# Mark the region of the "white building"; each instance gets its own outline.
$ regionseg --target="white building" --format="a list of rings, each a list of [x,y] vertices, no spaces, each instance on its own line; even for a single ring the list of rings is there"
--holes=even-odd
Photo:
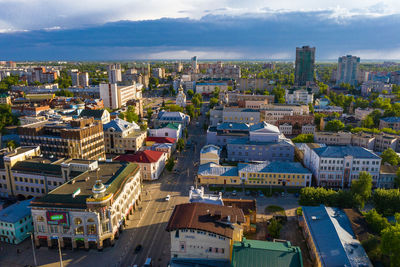
[[[292,129],[293,129],[292,125],[291,125],[287,123],[279,125],[279,130],[282,134],[287,135],[291,135],[292,133]]]
[[[360,108],[356,108],[355,111],[355,118],[360,120],[364,120],[367,116],[375,110],[377,109],[369,108],[364,108],[366,109]],[[383,110],[379,109],[376,110],[379,110],[382,114],[383,112]]]
[[[338,66],[336,80],[336,84],[339,85],[343,83],[348,83],[348,84],[356,86],[358,82],[358,74],[359,70],[360,58],[355,56],[348,55],[346,56],[339,57],[338,62]]]
[[[217,146],[213,145],[205,145],[200,151],[200,165],[208,163],[212,163],[219,164],[220,158],[221,148]]]
[[[179,89],[176,99],[176,105],[180,106],[181,107],[186,107],[186,96],[184,92],[183,93],[183,89],[181,85],[179,88]]]
[[[305,134],[314,134],[315,132],[316,127],[315,125],[307,124],[302,126],[302,132],[300,133]]]
[[[197,82],[196,85],[196,93],[209,95],[213,93],[217,87],[220,89],[220,92],[226,92],[228,89],[228,84],[225,82]]]
[[[110,84],[114,84],[122,81],[122,74],[121,65],[119,64],[112,64],[107,67],[108,74],[108,79]]]
[[[177,139],[177,140],[181,138],[182,136],[182,125],[178,123],[167,123],[169,124],[161,125],[160,127],[152,129],[148,129],[149,135],[149,136],[154,137],[169,137]]]
[[[40,199],[36,199],[31,203],[35,242],[36,246],[42,246],[55,247],[59,241],[62,248],[96,248],[100,250],[105,246],[113,245],[115,240],[123,229],[125,222],[137,207],[141,197],[141,179],[138,165],[112,162],[100,163],[98,167],[94,172],[87,172],[64,184]]]
[[[315,148],[311,150],[309,166],[306,165],[312,172],[317,181],[317,186],[326,186],[346,188],[350,187],[353,179],[358,179],[360,171],[365,171],[371,174],[374,186],[377,186],[381,162],[381,158],[373,152],[361,147],[351,146],[327,146],[325,147]]]
[[[236,241],[241,241],[243,236],[243,228],[242,224],[246,221],[242,209],[212,204],[200,203],[199,202],[176,205],[167,225],[166,230],[170,233],[171,247],[171,258],[178,258],[216,259],[225,260],[230,260],[231,256],[231,246]]]
[[[152,70],[152,74],[155,78],[162,79],[165,77],[165,69],[163,68],[153,68]]]
[[[143,85],[136,83],[132,85],[126,86],[119,86],[115,83],[110,84],[101,83],[99,88],[100,92],[100,96],[103,100],[104,106],[113,109],[117,109],[126,106],[127,102],[131,100],[142,100],[142,89]]]
[[[308,91],[309,90],[302,89],[298,89],[300,90],[286,90],[286,96],[285,94],[286,103],[289,104],[306,104],[313,103],[313,93]]]
[[[361,94],[364,96],[368,95],[372,92],[376,92],[381,93],[386,90],[389,95],[392,91],[392,84],[388,84],[378,81],[366,81],[368,82],[364,82],[361,86]]]

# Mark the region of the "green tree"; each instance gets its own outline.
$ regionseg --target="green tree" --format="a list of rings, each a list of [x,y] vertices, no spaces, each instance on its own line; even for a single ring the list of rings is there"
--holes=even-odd
[[[14,140],[9,140],[8,142],[7,140],[6,146],[11,149],[15,149],[18,145]]]
[[[285,89],[283,88],[279,85],[275,87],[272,91],[272,93],[275,97],[275,102],[278,103],[285,103]]]
[[[151,108],[147,108],[146,112],[147,110],[146,114],[147,112],[147,118],[150,119],[152,117],[153,111]]]
[[[313,143],[314,141],[314,135],[312,134],[299,134],[299,135],[291,140],[295,143]]]
[[[180,106],[175,104],[170,104],[172,105],[168,105],[168,107],[169,111],[174,112],[183,112],[183,107]]]
[[[177,143],[177,148],[179,151],[179,152],[183,151],[185,147],[185,143],[184,139],[180,138]]]
[[[187,105],[186,108],[186,113],[192,118],[194,117],[195,113],[195,107],[192,105]]]
[[[364,171],[363,171],[359,173],[359,178],[355,180],[352,180],[351,189],[351,191],[354,196],[355,201],[359,204],[361,208],[364,208],[365,202],[371,197],[372,191],[372,178],[371,174]]]
[[[175,163],[173,158],[172,156],[167,160],[166,167],[168,171],[172,171],[174,167]]]
[[[217,85],[214,90],[213,95],[214,98],[218,98],[219,97],[220,89]]]
[[[363,214],[369,227],[374,233],[379,234],[380,234],[383,229],[387,228],[390,224],[386,218],[381,215],[374,209],[373,209]]]
[[[74,96],[72,92],[66,89],[62,89],[60,90],[55,93],[57,97],[58,96],[72,97]]]
[[[400,224],[395,224],[397,225],[390,226],[383,230],[382,229],[382,234],[381,245],[382,253],[390,257],[390,266],[393,267],[397,267],[400,262]]]
[[[140,128],[142,131],[146,131],[148,127],[146,123],[142,123],[141,125],[140,123]]]
[[[3,132],[5,127],[13,125],[18,125],[19,121],[17,116],[13,115],[11,111],[11,106],[9,105],[4,104],[0,104],[0,131]]]
[[[374,126],[374,122],[372,117],[371,116],[367,116],[362,122],[362,127],[369,128],[373,128]]]
[[[192,89],[188,89],[190,90],[187,90],[187,93],[190,98],[193,97],[194,93]]]
[[[345,125],[339,120],[332,120],[328,122],[325,128],[326,131],[335,132],[337,132],[344,129]]]
[[[118,117],[123,120],[125,120],[125,114],[122,112],[118,114]]]
[[[270,224],[268,226],[268,231],[271,236],[271,237],[275,238],[279,238],[280,234],[280,231],[282,227],[282,225],[279,221],[274,218],[273,217],[270,221]]]
[[[214,97],[212,99],[211,97],[209,104],[210,104],[210,108],[212,108],[218,104],[218,99]]]
[[[400,168],[399,168],[396,173],[396,176],[394,181],[397,188],[400,188]]]
[[[394,215],[396,213],[400,212],[400,190],[398,189],[379,189],[379,188],[374,190],[372,197],[373,204],[376,210],[380,213],[385,215],[386,216]]]
[[[321,121],[325,116],[326,118],[326,115],[322,113],[316,113],[314,116],[314,122],[317,127],[318,130],[320,130],[320,125]]]
[[[384,163],[388,163],[393,166],[397,166],[398,165],[400,161],[400,157],[397,154],[392,148],[389,148],[382,152],[381,156],[382,160],[382,164]]]
[[[149,85],[150,83],[153,87],[157,87],[159,85],[159,81],[158,78],[152,77],[150,77],[149,80]]]
[[[195,107],[200,107],[201,105],[201,101],[198,97],[194,96],[192,99],[192,103],[193,103]]]

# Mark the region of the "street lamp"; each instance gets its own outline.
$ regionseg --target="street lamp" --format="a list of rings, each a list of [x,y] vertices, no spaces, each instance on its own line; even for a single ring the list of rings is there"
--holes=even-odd
[[[63,267],[63,264],[61,251],[60,236],[58,238],[58,243],[59,253],[60,263],[60,267]]]
[[[32,246],[33,255],[34,261],[35,266],[38,266],[35,253],[34,247],[33,234],[32,232],[28,232],[27,234],[31,234],[30,235]]]

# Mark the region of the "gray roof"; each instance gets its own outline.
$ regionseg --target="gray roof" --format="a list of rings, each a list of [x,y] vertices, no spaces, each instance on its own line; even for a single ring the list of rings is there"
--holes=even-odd
[[[353,156],[354,158],[373,159],[381,159],[378,155],[373,152],[362,147],[354,146],[327,146],[325,147],[316,148],[312,149],[321,157],[332,158],[342,158],[348,156]]]
[[[112,128],[117,132],[121,132],[128,129],[133,127],[135,129],[140,129],[140,128],[137,124],[133,122],[131,123],[126,121],[119,118],[116,118],[108,123],[103,125],[103,130],[105,131],[111,128]]]
[[[106,111],[105,109],[94,110],[88,109],[84,109],[80,112],[79,116],[82,117],[93,117],[97,119],[101,119],[103,115]]]
[[[280,131],[278,127],[274,125],[267,123],[264,121],[253,125],[250,127],[250,131],[256,131],[262,129],[266,129],[270,131],[271,132],[276,133],[280,133]]]
[[[266,160],[266,162],[258,164],[247,164],[239,163],[238,166],[239,171],[244,172],[250,172],[271,173],[293,173],[312,174],[309,170],[305,168],[298,162],[275,161],[270,162]]]
[[[218,130],[241,130],[248,131],[250,127],[249,124],[245,123],[226,122],[220,124],[215,128]]]
[[[207,145],[203,147],[200,151],[200,153],[206,153],[213,152],[219,155],[221,150],[221,148],[217,146],[213,145],[209,144],[211,145]]]

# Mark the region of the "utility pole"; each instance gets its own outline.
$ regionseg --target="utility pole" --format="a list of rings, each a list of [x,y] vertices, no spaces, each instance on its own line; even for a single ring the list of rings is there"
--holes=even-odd
[[[34,262],[35,266],[38,266],[37,263],[35,252],[34,248],[33,233],[31,232],[29,233],[31,238],[32,247]]]
[[[62,256],[61,252],[60,237],[58,237],[58,243],[59,253],[60,263],[60,267],[63,267]]]

